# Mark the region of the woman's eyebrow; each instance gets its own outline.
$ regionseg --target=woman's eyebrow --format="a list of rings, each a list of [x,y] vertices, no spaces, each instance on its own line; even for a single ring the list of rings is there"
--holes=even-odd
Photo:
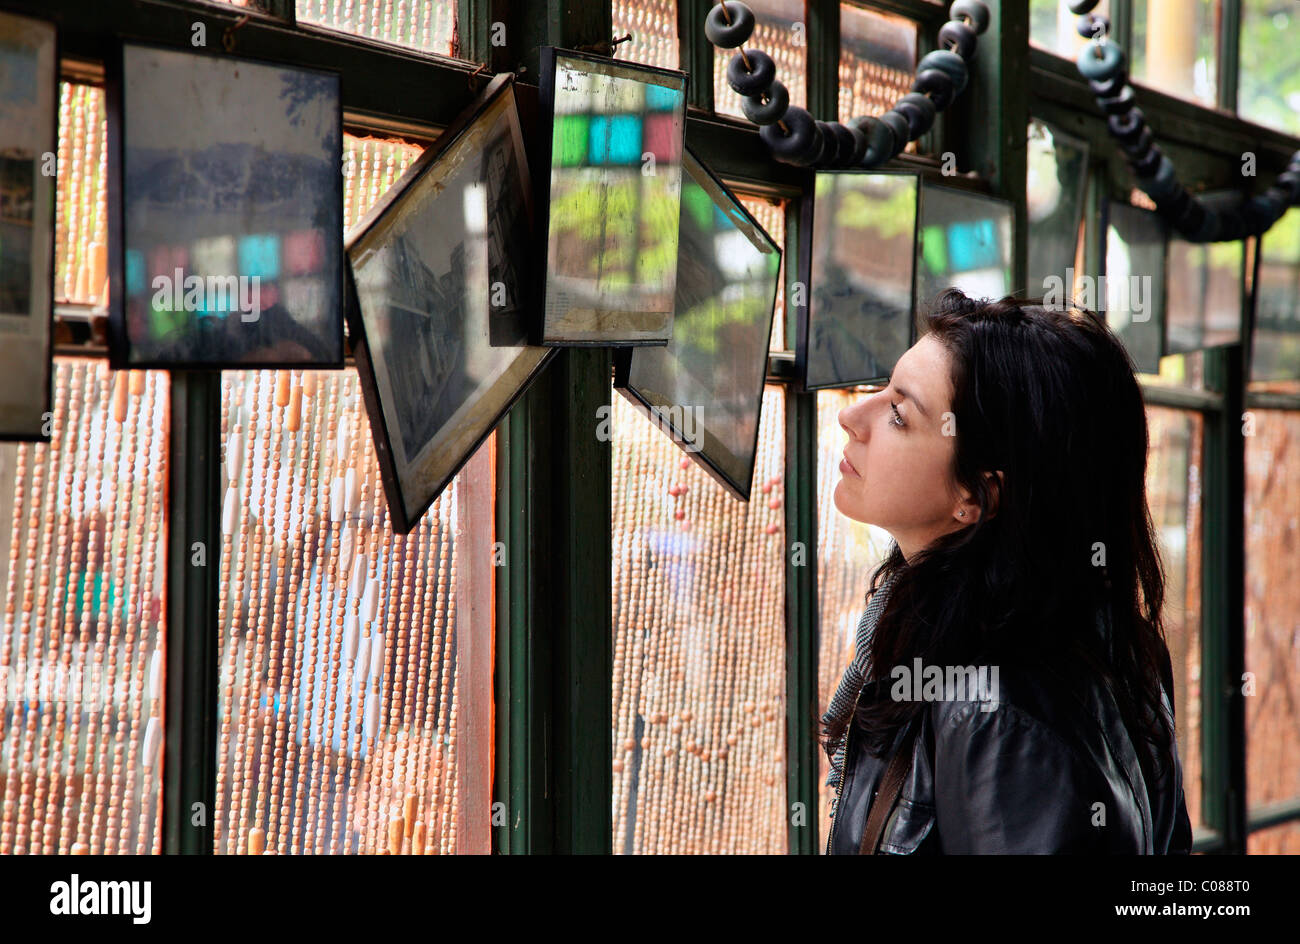
[[[920,412],[928,419],[930,415],[920,400],[901,387],[895,386],[895,390],[899,395],[912,401],[917,407]],[[892,384],[892,376],[891,381]]]

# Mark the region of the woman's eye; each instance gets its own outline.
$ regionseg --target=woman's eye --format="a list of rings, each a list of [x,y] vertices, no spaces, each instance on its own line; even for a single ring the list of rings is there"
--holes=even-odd
[[[901,415],[897,409],[897,404],[890,402],[891,410],[893,418],[893,424],[901,428],[904,424]]]

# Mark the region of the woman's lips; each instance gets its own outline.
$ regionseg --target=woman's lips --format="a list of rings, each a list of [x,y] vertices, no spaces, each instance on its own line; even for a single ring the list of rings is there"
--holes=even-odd
[[[857,471],[848,460],[846,456],[843,456],[839,467],[841,472],[847,476],[860,477],[859,473]]]

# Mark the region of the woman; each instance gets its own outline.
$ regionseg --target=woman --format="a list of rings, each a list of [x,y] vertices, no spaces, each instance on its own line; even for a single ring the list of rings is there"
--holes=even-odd
[[[854,659],[822,721],[836,799],[827,850],[832,853],[1045,853],[1068,852],[1187,853],[1191,840],[1172,716],[1172,676],[1160,618],[1165,583],[1145,496],[1147,425],[1141,392],[1125,349],[1096,316],[1078,309],[1056,311],[1006,298],[981,304],[950,288],[938,297],[924,336],[899,359],[887,388],[844,409],[838,417],[848,436],[834,501],[841,514],[889,530],[896,544],[873,577]]]

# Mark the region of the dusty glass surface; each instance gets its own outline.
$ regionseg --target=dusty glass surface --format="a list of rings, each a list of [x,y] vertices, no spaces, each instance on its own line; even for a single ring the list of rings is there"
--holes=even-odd
[[[640,399],[667,418],[682,445],[740,498],[748,499],[754,470],[756,441],[780,262],[779,247],[689,152],[685,160],[675,312],[672,338],[665,347],[645,347],[629,351],[628,383]]]
[[[858,174],[818,173],[812,245],[810,308],[806,358],[806,384],[811,388],[831,387],[885,378],[911,342],[919,178],[912,174]]]
[[[341,299],[342,267],[341,119],[338,75],[129,44],[124,49],[123,120],[124,290],[122,320],[115,325],[113,347],[133,365],[340,364],[343,360]]]
[[[949,286],[955,286],[974,298],[998,298],[1010,292],[1013,239],[1013,210],[1010,204],[1000,199],[926,183],[922,188],[917,253],[917,310],[923,314],[938,293]]]
[[[529,236],[524,149],[512,90],[499,94],[471,126],[422,172],[349,248],[366,341],[364,353],[374,377],[388,446],[380,458],[391,465],[401,494],[394,525],[403,532],[412,525],[531,377],[550,351],[527,344],[522,295]]]
[[[1031,119],[1029,127],[1027,168],[1028,284],[1030,297],[1047,294],[1046,281],[1052,275],[1068,283],[1067,270],[1074,266],[1087,181],[1088,147],[1086,141],[1068,135],[1038,119]]]
[[[587,343],[660,343],[670,337],[675,290],[685,104],[684,78],[566,56],[556,55],[548,222],[544,336],[547,341]]]
[[[1080,299],[1082,306],[1098,310],[1104,306],[1107,323],[1124,344],[1139,371],[1154,374],[1159,372],[1165,320],[1165,244],[1167,229],[1161,217],[1154,213],[1125,203],[1112,201],[1109,205],[1106,250],[1106,287],[1103,294],[1098,283],[1093,306]]]

